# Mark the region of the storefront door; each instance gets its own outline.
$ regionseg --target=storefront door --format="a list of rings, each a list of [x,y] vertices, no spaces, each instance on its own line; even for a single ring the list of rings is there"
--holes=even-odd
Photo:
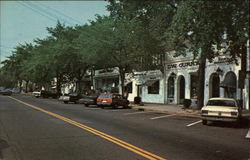
[[[216,73],[215,73],[211,75],[212,77],[212,84],[211,82],[212,86],[212,92],[211,96],[214,97],[220,97],[220,79],[218,74]]]
[[[180,76],[179,79],[179,103],[182,104],[185,98],[185,80],[184,76]]]

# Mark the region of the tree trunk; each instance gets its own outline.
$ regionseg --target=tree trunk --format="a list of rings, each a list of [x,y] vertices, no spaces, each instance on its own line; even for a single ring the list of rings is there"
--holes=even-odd
[[[76,83],[76,92],[79,94],[81,94],[82,90],[81,82],[81,78],[78,77]]]
[[[29,92],[28,91],[28,87],[29,81],[28,79],[27,81],[24,82],[26,82],[25,89],[25,93]]]
[[[57,81],[56,86],[57,94],[60,95],[61,95],[61,82],[62,80],[61,75],[57,75]]]
[[[197,94],[197,106],[199,109],[203,107],[204,103],[204,93],[205,77],[205,72],[206,62],[206,58],[202,57],[201,57],[198,70],[198,79]]]
[[[90,89],[97,89],[95,88],[94,87],[94,80],[95,72],[94,68],[91,68],[91,84],[92,88]]]
[[[21,81],[20,79],[19,84],[20,94],[22,91],[22,79]]]
[[[119,68],[119,70],[121,81],[121,90],[122,94],[121,92],[122,96],[124,96],[124,85],[125,77],[125,73],[124,68]]]

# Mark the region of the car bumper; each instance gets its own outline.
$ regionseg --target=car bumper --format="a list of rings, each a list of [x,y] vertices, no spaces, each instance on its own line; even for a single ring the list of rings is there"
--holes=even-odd
[[[83,101],[79,100],[79,103],[82,104],[92,105],[96,105],[97,104],[93,101]]]
[[[230,122],[234,122],[239,120],[239,117],[222,117],[208,116],[203,116],[202,114],[201,118],[202,120],[215,121],[221,121]]]
[[[111,106],[112,104],[113,103],[103,102],[98,102],[97,105],[98,105]]]

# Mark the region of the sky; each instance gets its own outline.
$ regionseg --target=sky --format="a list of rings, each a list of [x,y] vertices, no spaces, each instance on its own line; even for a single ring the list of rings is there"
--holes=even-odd
[[[18,44],[33,43],[33,40],[37,38],[44,39],[48,34],[46,28],[49,27],[55,27],[58,21],[65,24],[67,26],[83,25],[89,22],[89,20],[94,20],[96,14],[103,15],[107,15],[110,13],[105,9],[109,2],[105,1],[0,1],[0,31],[0,49],[1,62],[13,53],[11,53]]]

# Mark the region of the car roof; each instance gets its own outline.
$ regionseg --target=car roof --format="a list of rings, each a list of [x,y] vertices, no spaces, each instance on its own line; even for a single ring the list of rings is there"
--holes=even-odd
[[[235,99],[233,98],[225,98],[221,97],[217,97],[215,98],[211,98],[208,100],[234,100],[235,102]]]

